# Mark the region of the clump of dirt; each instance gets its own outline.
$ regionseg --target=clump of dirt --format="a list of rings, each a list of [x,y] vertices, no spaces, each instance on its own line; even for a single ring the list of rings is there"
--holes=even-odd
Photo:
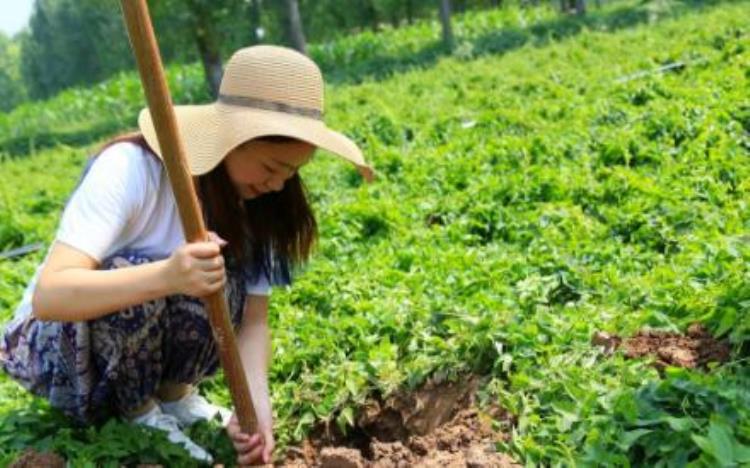
[[[730,348],[727,342],[718,340],[711,336],[702,324],[696,323],[689,327],[686,334],[680,334],[654,330],[642,330],[630,338],[623,338],[603,332],[596,332],[591,340],[593,345],[602,347],[605,354],[610,354],[622,346],[626,357],[635,359],[646,356],[655,356],[654,366],[661,370],[668,366],[673,366],[687,368],[706,368],[709,362],[726,362],[730,356]]]
[[[22,455],[11,464],[8,468],[65,468],[66,464],[65,460],[59,455],[52,453],[46,453],[38,452],[32,449],[28,449],[22,453]]]
[[[503,468],[521,466],[507,455],[496,452],[494,443],[508,437],[493,429],[492,420],[511,426],[512,418],[498,407],[483,411],[475,406],[475,394],[480,380],[474,376],[454,383],[431,380],[416,392],[395,394],[384,400],[377,398],[369,399],[356,417],[356,426],[344,436],[335,425],[321,424],[301,446],[290,449],[282,466],[331,468],[442,467]]]

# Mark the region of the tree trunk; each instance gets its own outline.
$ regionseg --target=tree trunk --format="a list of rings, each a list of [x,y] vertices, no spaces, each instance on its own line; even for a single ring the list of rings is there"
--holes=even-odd
[[[205,77],[211,93],[215,99],[218,95],[221,81],[223,73],[222,62],[217,39],[213,31],[209,26],[208,28],[200,27],[196,29],[195,34],[196,43],[198,48],[204,70]]]
[[[581,15],[585,15],[586,13],[586,4],[585,0],[575,0],[575,4],[576,14]]]
[[[249,17],[251,30],[250,39],[250,44],[257,44],[261,42],[262,38],[259,34],[259,29],[261,26],[261,0],[249,0]]]
[[[379,29],[379,19],[377,10],[371,0],[367,1],[367,8],[366,8],[370,22],[372,31],[376,33]]]
[[[413,0],[405,0],[405,8],[406,12],[407,22],[409,25],[413,24],[414,18]]]
[[[212,96],[215,98],[218,96],[221,80],[223,73],[219,42],[219,39],[213,24],[211,15],[206,11],[201,3],[192,0],[185,3],[191,15],[194,31],[194,36],[203,67],[207,84]]]
[[[442,28],[443,42],[447,48],[452,49],[454,45],[454,39],[451,22],[451,5],[450,0],[440,0],[440,19],[442,24]]]
[[[287,12],[287,28],[288,38],[293,47],[300,52],[304,54],[307,54],[305,38],[302,25],[298,2],[297,0],[286,0]]]

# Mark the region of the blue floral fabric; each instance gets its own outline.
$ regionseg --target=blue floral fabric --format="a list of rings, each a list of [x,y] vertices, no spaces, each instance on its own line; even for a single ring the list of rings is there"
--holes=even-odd
[[[81,322],[41,321],[32,316],[19,318],[7,325],[0,344],[0,364],[9,375],[35,394],[47,398],[51,404],[82,423],[89,423],[120,413],[131,411],[153,396],[161,381],[193,384],[216,372],[219,364],[217,350],[205,308],[200,298],[182,295],[173,295],[129,307],[94,320]],[[245,272],[228,270],[225,290],[232,322],[236,331],[241,324],[245,298]],[[102,269],[122,268],[153,261],[145,256],[131,252],[116,254],[103,262]]]

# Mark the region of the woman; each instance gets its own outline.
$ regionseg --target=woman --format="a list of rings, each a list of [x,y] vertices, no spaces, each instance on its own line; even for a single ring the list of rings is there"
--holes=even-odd
[[[211,455],[188,438],[181,429],[199,420],[221,417],[236,448],[240,465],[269,462],[274,443],[267,373],[270,346],[267,323],[269,286],[290,283],[291,270],[308,259],[318,230],[297,170],[309,162],[316,147],[324,148],[352,162],[369,181],[373,175],[355,144],[322,123],[323,81],[319,68],[307,57],[289,49],[272,46],[256,46],[237,51],[228,62],[217,102],[207,105],[174,107],[203,213],[211,233],[209,241],[185,244],[175,202],[166,176],[150,114],[145,108],[138,118],[140,133],[114,139],[92,160],[67,205],[53,245],[29,286],[0,343],[0,360],[6,372],[30,390],[85,424],[117,413],[129,421],[167,431],[169,439],[184,446],[195,459],[211,462]],[[194,390],[197,383],[216,372],[219,361],[201,298],[224,286],[258,420],[258,434],[241,434],[234,414],[207,401]]]

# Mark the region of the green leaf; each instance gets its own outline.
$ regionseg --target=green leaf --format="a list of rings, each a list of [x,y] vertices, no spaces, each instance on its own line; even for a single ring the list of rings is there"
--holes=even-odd
[[[696,434],[692,434],[691,438],[695,443],[702,451],[710,456],[715,459],[716,458],[714,448],[708,438]]]
[[[672,430],[680,432],[684,432],[689,431],[695,427],[693,421],[689,418],[679,418],[670,416],[666,416],[664,419]]]
[[[745,445],[738,442],[737,441],[734,447],[734,451],[735,457],[737,462],[742,463],[750,463],[750,446]]]
[[[726,423],[714,420],[710,424],[707,438],[712,448],[713,455],[722,466],[733,466],[735,460],[733,447],[736,441],[731,430]]]
[[[341,411],[336,420],[338,426],[341,431],[345,434],[347,433],[347,429],[354,426],[354,408],[347,406]]]
[[[618,443],[618,446],[625,452],[629,450],[636,441],[645,435],[654,432],[650,429],[637,429],[630,431],[624,433],[621,439]]]

